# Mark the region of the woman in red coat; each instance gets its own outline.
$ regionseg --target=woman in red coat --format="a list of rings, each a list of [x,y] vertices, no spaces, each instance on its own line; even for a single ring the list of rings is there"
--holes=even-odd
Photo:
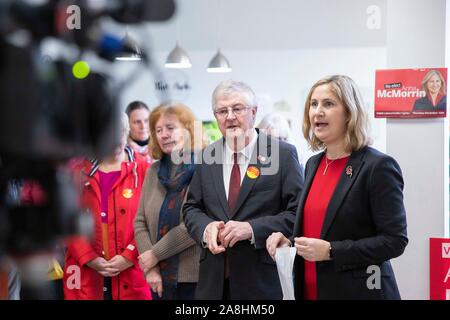
[[[80,166],[81,172],[85,179],[81,197],[82,206],[92,213],[94,227],[91,241],[85,238],[77,237],[71,240],[67,250],[64,269],[64,299],[101,300],[120,300],[124,299],[143,300],[151,300],[150,289],[138,264],[138,252],[135,244],[133,223],[139,201],[142,185],[148,165],[143,159],[136,159],[134,152],[129,146],[125,147],[128,130],[127,120],[122,120],[123,131],[121,143],[112,156],[101,161],[96,160],[83,162]]]

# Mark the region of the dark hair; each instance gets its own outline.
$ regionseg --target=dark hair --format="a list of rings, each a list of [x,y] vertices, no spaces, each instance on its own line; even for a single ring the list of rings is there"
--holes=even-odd
[[[151,111],[150,110],[146,104],[144,102],[140,101],[132,101],[126,108],[125,112],[129,118],[131,114],[134,110],[142,109],[145,109],[149,111]]]

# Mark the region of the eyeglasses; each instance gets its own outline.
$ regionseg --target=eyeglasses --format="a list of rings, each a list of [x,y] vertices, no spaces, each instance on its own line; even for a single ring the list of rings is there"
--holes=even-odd
[[[246,112],[249,107],[241,104],[237,104],[233,106],[226,108],[222,108],[218,110],[215,110],[214,112],[218,117],[225,118],[227,117],[230,111],[236,116],[240,116],[246,113]]]

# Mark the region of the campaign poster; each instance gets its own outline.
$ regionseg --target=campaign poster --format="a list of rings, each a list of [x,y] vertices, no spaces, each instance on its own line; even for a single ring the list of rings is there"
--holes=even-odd
[[[450,238],[430,238],[430,263],[429,267],[430,277],[430,300],[450,300]]]
[[[447,110],[447,68],[422,68],[420,69],[377,70],[375,82],[375,118],[445,118]]]

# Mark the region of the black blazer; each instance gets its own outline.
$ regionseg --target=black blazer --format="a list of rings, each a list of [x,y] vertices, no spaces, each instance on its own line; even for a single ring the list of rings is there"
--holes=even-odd
[[[446,99],[446,95],[444,95],[441,99],[436,105],[437,106],[433,106],[432,102],[427,98],[429,97],[423,97],[418,99],[414,102],[413,111],[446,111],[447,105]]]
[[[331,242],[333,259],[316,263],[318,299],[400,299],[399,293],[393,271],[389,259],[397,257],[402,254],[407,244],[406,217],[403,201],[403,180],[400,167],[394,159],[370,147],[366,147],[352,153],[346,166],[341,175],[326,212],[320,238]],[[299,203],[294,230],[293,237],[298,237],[302,235],[303,208],[314,177],[324,153],[323,152],[308,159],[305,171],[305,186]],[[294,267],[296,299],[303,299],[303,281],[304,259],[297,254]],[[372,280],[373,271],[366,272],[370,265],[379,265],[381,273],[380,289],[368,289],[367,282],[374,284]]]
[[[257,166],[261,173],[255,180],[246,175],[243,180],[232,220],[249,222],[253,229],[255,240],[254,246],[248,241],[241,241],[226,250],[229,267],[229,275],[231,299],[282,299],[282,294],[279,279],[275,263],[268,254],[265,247],[266,239],[272,232],[281,231],[291,236],[293,228],[297,206],[303,183],[303,172],[299,164],[295,146],[282,142],[278,142],[279,151],[276,150],[277,146],[264,133],[260,133],[249,165]],[[227,197],[225,193],[222,166],[222,159],[224,138],[205,148],[202,154],[204,163],[196,165],[196,169],[191,182],[189,192],[183,209],[185,224],[193,239],[203,247],[203,233],[209,223],[215,221],[229,222]],[[208,248],[203,248],[200,259],[200,269],[196,295],[196,299],[222,299],[224,276],[224,254],[213,255]],[[270,168],[269,161],[280,166],[274,175],[264,175],[262,170]],[[215,157],[219,163],[211,163],[211,157]]]

